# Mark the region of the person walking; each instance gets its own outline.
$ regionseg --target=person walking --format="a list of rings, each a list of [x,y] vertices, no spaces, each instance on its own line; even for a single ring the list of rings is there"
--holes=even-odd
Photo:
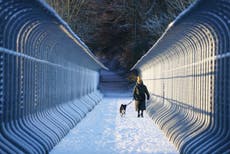
[[[135,108],[138,113],[138,116],[136,117],[141,117],[139,116],[143,117],[143,111],[146,110],[146,104],[145,106],[146,96],[147,94],[147,100],[149,100],[150,96],[147,88],[143,83],[142,79],[138,76],[137,78],[137,82],[134,88],[133,93],[133,97],[135,101]]]

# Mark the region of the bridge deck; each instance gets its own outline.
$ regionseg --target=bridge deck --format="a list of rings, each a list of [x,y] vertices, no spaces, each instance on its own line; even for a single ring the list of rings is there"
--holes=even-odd
[[[117,98],[107,97],[88,114],[75,128],[71,130],[67,136],[51,151],[51,154],[55,154],[68,153],[68,154],[75,153],[87,154],[92,153],[108,154],[128,153],[132,154],[139,153],[143,154],[152,153],[169,153],[171,154],[178,153],[172,143],[169,142],[162,132],[145,113],[144,118],[138,118],[134,109],[134,104],[132,104],[127,107],[126,116],[123,118],[121,118],[119,112],[118,113],[120,104],[129,102],[132,99],[128,97]]]

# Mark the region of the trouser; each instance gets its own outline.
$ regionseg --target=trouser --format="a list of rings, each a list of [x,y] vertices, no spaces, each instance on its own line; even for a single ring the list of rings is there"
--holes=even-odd
[[[142,103],[144,102],[139,101],[135,101],[135,108],[138,113],[138,117],[141,117],[139,116],[143,117],[143,114],[144,108]]]
[[[143,117],[143,111],[145,110],[142,110],[138,109],[138,117],[141,117],[139,116]]]

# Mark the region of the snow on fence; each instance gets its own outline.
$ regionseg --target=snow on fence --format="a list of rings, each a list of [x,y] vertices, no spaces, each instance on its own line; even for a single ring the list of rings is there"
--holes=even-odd
[[[97,89],[99,80],[99,75],[98,71],[102,68],[106,69],[92,54],[83,42],[75,35],[64,21],[41,0],[34,1],[28,0],[0,0],[0,153],[48,153],[68,132],[72,128],[103,98]]]
[[[198,0],[191,7],[180,15],[168,28],[164,34],[153,47],[149,50],[147,54],[142,57],[132,69],[138,69],[145,83],[148,87],[152,94],[152,102],[148,106],[148,113],[165,133],[170,140],[177,146],[181,153],[229,153],[230,151],[230,66],[230,0]]]

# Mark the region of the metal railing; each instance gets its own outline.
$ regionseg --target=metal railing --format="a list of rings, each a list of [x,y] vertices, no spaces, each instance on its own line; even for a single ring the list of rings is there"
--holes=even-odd
[[[99,69],[106,68],[100,63],[96,59],[80,39],[75,35],[64,21],[50,8],[41,0],[32,1],[30,0],[0,0],[0,153],[48,153],[68,132],[72,128],[98,103],[102,100],[102,96],[98,90],[99,74]]]
[[[153,47],[149,50],[147,54],[142,57],[132,69],[137,69],[139,70],[144,82],[152,93],[151,101],[148,105],[147,111],[149,114],[175,145],[181,153],[229,153],[230,151],[230,66],[230,0],[199,0],[192,5],[175,20],[168,28],[164,34]]]

